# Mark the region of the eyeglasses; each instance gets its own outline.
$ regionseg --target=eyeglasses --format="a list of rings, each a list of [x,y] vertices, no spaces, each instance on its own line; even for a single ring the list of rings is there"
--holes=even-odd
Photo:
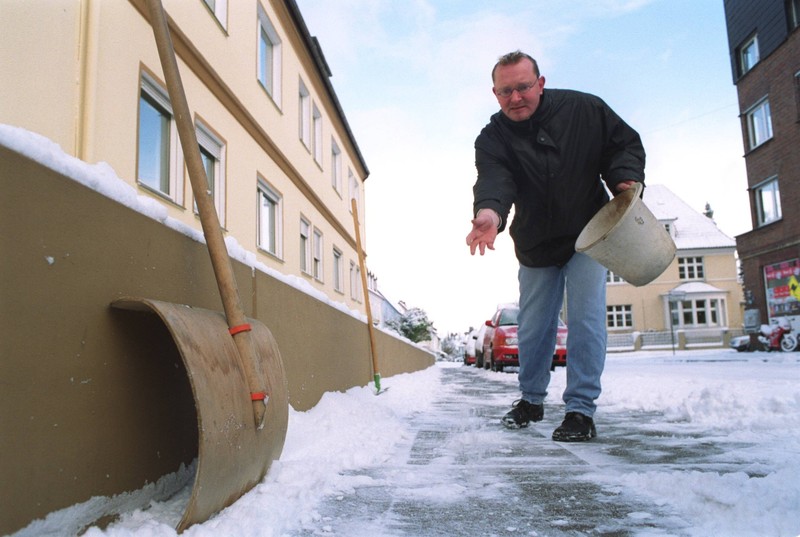
[[[528,93],[536,84],[538,80],[538,76],[537,79],[532,83],[520,84],[514,87],[507,87],[499,90],[495,90],[495,94],[500,97],[505,98],[509,98],[515,90],[521,95]]]

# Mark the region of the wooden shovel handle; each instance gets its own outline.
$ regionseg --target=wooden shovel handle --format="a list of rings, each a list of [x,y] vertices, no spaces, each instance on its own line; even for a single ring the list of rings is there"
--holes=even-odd
[[[209,191],[207,177],[200,153],[196,134],[178,68],[165,14],[160,0],[147,0],[148,6],[159,55],[167,84],[170,101],[173,109],[180,141],[184,154],[192,188],[198,209],[202,227],[229,328],[236,328],[247,324],[233,272],[231,262],[227,252],[212,195]],[[252,393],[266,393],[266,388],[249,331],[240,331],[233,336],[239,350],[243,368]],[[257,425],[263,426],[264,400],[253,401]]]

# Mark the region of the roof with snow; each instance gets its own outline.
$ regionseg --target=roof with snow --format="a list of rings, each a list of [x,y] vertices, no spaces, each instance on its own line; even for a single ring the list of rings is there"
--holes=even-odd
[[[705,215],[696,211],[664,185],[656,184],[648,184],[644,191],[643,201],[648,208],[661,223],[669,223],[672,229],[671,234],[678,250],[710,248],[736,248],[736,241],[721,231],[713,220]]]

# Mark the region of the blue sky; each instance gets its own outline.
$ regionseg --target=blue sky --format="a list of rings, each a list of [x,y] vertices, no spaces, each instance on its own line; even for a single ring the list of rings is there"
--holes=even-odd
[[[722,0],[594,0],[546,1],[408,0],[297,0],[311,34],[317,36],[333,75],[331,80],[371,173],[366,183],[367,265],[378,278],[379,288],[391,299],[424,309],[440,333],[462,332],[490,317],[498,303],[517,300],[517,265],[509,237],[501,234],[496,250],[481,258],[471,257],[463,240],[470,229],[472,185],[475,179],[473,140],[499,106],[491,92],[491,69],[499,55],[519,48],[537,58],[547,87],[576,89],[599,95],[641,134],[647,153],[646,182],[665,185],[699,212],[710,202],[719,229],[732,237],[750,230],[745,171],[736,93],[730,70]]]

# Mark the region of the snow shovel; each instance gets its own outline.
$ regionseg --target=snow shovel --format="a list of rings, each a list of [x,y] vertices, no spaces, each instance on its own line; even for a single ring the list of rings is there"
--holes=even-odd
[[[360,237],[360,233],[357,202],[353,197],[351,204],[354,223],[357,248],[362,284],[363,294],[365,298],[365,304],[367,315],[367,320],[370,343],[370,348],[376,395],[380,394],[389,389],[387,388],[382,391],[380,382],[381,378],[377,362],[376,344],[370,303],[368,291],[367,276],[363,251]]]
[[[191,497],[177,529],[180,533],[190,525],[204,521],[236,500],[262,480],[273,460],[278,459],[283,448],[288,422],[288,393],[282,361],[275,341],[269,329],[257,320],[245,317],[216,211],[208,184],[161,0],[147,0],[148,9],[188,171],[211,261],[223,305],[224,313],[147,299],[124,297],[112,302],[115,308],[155,313],[165,323],[183,359],[192,389],[198,420],[198,463]]]

